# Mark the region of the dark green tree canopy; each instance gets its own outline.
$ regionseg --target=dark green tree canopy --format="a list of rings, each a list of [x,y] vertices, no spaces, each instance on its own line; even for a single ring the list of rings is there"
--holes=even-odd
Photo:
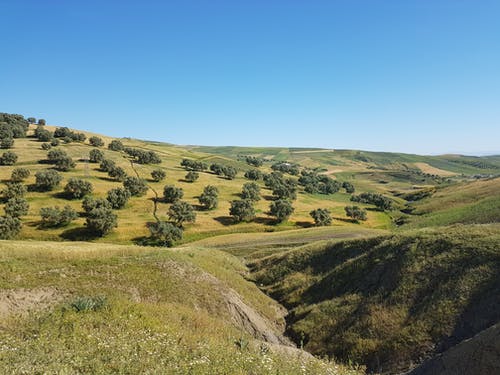
[[[128,201],[131,196],[130,192],[127,189],[123,188],[115,188],[108,191],[107,195],[107,199],[110,203],[113,209],[120,209],[124,207]]]
[[[294,211],[294,209],[291,203],[287,200],[282,199],[278,199],[278,200],[272,202],[270,206],[270,214],[275,217],[276,217],[277,222],[281,223],[282,222],[288,219]]]
[[[45,171],[40,171],[35,174],[35,187],[40,191],[50,191],[59,185],[62,179],[61,175],[57,171],[51,170],[43,170]]]
[[[87,228],[92,232],[99,236],[103,236],[109,233],[113,229],[117,226],[117,215],[110,208],[102,207],[98,207],[100,208],[95,208],[89,212],[86,221]]]
[[[255,216],[255,210],[251,201],[247,200],[235,200],[231,202],[231,206],[229,212],[230,215],[234,218],[236,222],[251,221]]]
[[[76,178],[70,178],[64,188],[65,193],[69,199],[79,199],[93,192],[93,188],[92,184],[88,181]]]
[[[253,182],[248,182],[250,183],[245,183],[242,188],[242,192],[241,195],[242,199],[253,201],[259,201],[261,198],[260,193],[260,189],[259,185]]]
[[[178,240],[182,239],[182,229],[178,227],[171,223],[163,221],[159,221],[152,223],[148,224],[148,228],[150,232],[150,236],[153,241],[158,245],[170,247]]]
[[[19,217],[27,215],[29,209],[29,205],[26,199],[20,197],[16,197],[14,198],[10,198],[5,205],[4,208],[6,216],[17,217]]]
[[[178,200],[182,199],[183,195],[183,191],[182,188],[179,188],[172,185],[166,185],[164,188],[164,194],[163,192],[164,197],[164,201],[167,203],[173,203]]]
[[[40,209],[40,214],[42,221],[42,227],[63,227],[68,225],[78,217],[78,213],[73,209],[69,206],[65,206],[62,210],[57,206],[53,207],[44,207]]]
[[[158,182],[159,182],[163,181],[166,177],[166,173],[164,170],[160,169],[156,169],[152,171],[151,174],[153,181]]]
[[[148,189],[148,185],[146,184],[145,180],[136,177],[128,176],[130,177],[126,177],[123,183],[124,188],[128,190],[131,194],[133,196],[141,196],[145,195]]]
[[[327,209],[319,208],[310,212],[310,216],[312,217],[314,221],[316,226],[326,226],[331,225],[332,221],[331,212]]]
[[[177,226],[182,227],[185,222],[195,222],[196,218],[196,214],[194,210],[193,206],[186,202],[182,201],[175,201],[170,207],[168,213],[169,218],[174,222]]]
[[[367,220],[367,214],[366,210],[361,208],[357,206],[346,206],[344,209],[346,213],[346,217],[347,216],[351,218],[355,221],[363,221]]]

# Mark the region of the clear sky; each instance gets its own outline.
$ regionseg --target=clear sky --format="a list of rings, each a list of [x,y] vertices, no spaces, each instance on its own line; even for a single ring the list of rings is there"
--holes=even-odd
[[[125,136],[183,144],[293,146],[343,148],[421,153],[500,153],[500,1],[478,0],[324,0],[183,0],[177,1],[129,0],[0,0],[0,43],[2,54],[0,61],[0,111],[44,118],[50,123],[117,136]]]

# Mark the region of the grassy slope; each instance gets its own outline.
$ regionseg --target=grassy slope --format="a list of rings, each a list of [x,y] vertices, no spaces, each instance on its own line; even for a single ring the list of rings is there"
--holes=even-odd
[[[267,349],[267,345],[253,340],[251,336],[233,323],[223,292],[228,288],[234,290],[261,315],[278,324],[279,317],[277,305],[241,276],[246,271],[236,258],[215,250],[209,252],[193,248],[171,251],[105,244],[1,241],[0,247],[0,373],[82,373],[105,374],[113,373],[238,374],[282,374],[311,373],[346,374],[359,372],[330,363],[294,354],[287,355]],[[96,311],[77,312],[70,304],[81,296],[106,296],[107,306]],[[51,297],[43,302],[46,309],[35,309],[42,301],[36,301],[29,307],[30,293],[45,293]],[[10,306],[13,314],[6,313],[5,305]],[[236,342],[243,343],[242,349]]]
[[[292,310],[288,320],[289,332],[298,343],[303,342],[305,349],[320,355],[326,354],[344,360],[350,359],[368,365],[369,369],[393,372],[399,371],[435,351],[441,351],[500,321],[500,225],[463,226],[415,231],[401,234],[329,244],[322,242],[292,249],[256,260],[252,264],[255,279],[274,298]]]
[[[410,224],[404,227],[427,227],[447,225],[458,223],[470,224],[473,223],[491,223],[500,221],[500,178],[476,181],[447,187],[440,189],[431,197],[411,204],[413,208],[413,216],[410,217]]]
[[[146,142],[130,139],[122,139],[127,146],[157,151],[162,159],[161,165],[142,165],[136,166],[142,178],[150,178],[150,171],[159,167],[167,171],[167,179],[161,183],[148,182],[161,195],[166,184],[172,184],[184,188],[184,200],[194,205],[198,204],[197,198],[205,186],[209,184],[217,186],[220,191],[219,207],[212,211],[198,211],[196,224],[186,224],[185,242],[191,241],[222,234],[289,230],[311,225],[310,210],[320,207],[330,208],[337,226],[353,226],[345,217],[343,208],[349,201],[349,195],[341,192],[329,197],[299,193],[298,199],[294,203],[295,211],[288,222],[276,226],[267,214],[270,201],[270,191],[264,188],[262,192],[265,198],[256,204],[257,218],[254,222],[234,225],[228,213],[231,200],[238,199],[241,186],[249,180],[243,179],[243,172],[251,167],[239,161],[222,156],[198,152],[193,152],[185,148],[162,143]],[[81,212],[81,200],[68,201],[60,194],[67,180],[72,177],[84,178],[94,184],[94,195],[104,197],[107,191],[115,187],[121,186],[121,183],[110,180],[105,173],[98,170],[98,165],[78,161],[75,170],[62,173],[64,179],[59,189],[49,193],[29,192],[27,196],[30,206],[29,214],[23,220],[24,226],[19,239],[52,240],[70,239],[75,240],[88,240],[82,228],[85,221],[83,217],[74,222],[70,227],[61,229],[40,229],[39,211],[41,207],[57,205],[62,206],[68,204]],[[153,219],[152,214],[154,194],[150,190],[145,197],[133,198],[124,209],[117,211],[119,227],[103,239],[91,239],[102,242],[129,243],[148,234],[145,224]],[[18,163],[13,167],[5,166],[0,167],[0,180],[7,182],[14,167],[23,166],[31,169],[31,176],[26,183],[33,184],[35,172],[51,166],[39,163],[46,158],[46,152],[39,147],[41,143],[31,138],[16,139],[13,150],[19,157]],[[178,165],[184,157],[233,165],[240,170],[238,177],[231,182],[209,173],[201,173],[198,181],[194,183],[183,182],[186,171]],[[370,228],[388,228],[392,226],[390,216],[381,212],[369,211],[368,220],[361,225]],[[72,143],[59,146],[76,160],[84,159],[92,148],[85,144]],[[131,175],[133,171],[128,160],[120,153],[101,148],[109,159],[113,160]],[[159,203],[159,214],[162,219],[167,219],[166,215],[169,205],[164,203]],[[269,166],[265,166],[262,171],[269,171]],[[378,188],[369,186],[366,188],[372,190]],[[105,141],[109,142],[111,138],[104,137]],[[364,185],[360,180],[359,185]]]

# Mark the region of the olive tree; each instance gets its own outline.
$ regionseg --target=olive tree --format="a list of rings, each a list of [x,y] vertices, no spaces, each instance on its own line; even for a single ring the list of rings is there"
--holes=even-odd
[[[184,222],[195,222],[196,218],[196,214],[194,210],[193,206],[186,202],[182,201],[175,201],[170,207],[168,211],[168,216],[177,226],[182,227]]]
[[[294,209],[292,205],[288,200],[280,199],[279,200],[273,201],[270,206],[270,214],[275,217],[276,217],[277,222],[281,223],[282,222],[288,219],[294,211]]]
[[[42,191],[50,191],[59,185],[62,180],[61,175],[57,171],[51,170],[43,170],[45,171],[40,171],[35,174],[35,186],[37,190]]]
[[[242,188],[242,192],[241,195],[242,199],[244,199],[252,201],[259,201],[261,198],[260,193],[260,189],[259,185],[253,182],[248,182],[250,183],[245,183]]]
[[[145,195],[148,189],[148,187],[146,183],[143,179],[136,177],[128,176],[130,177],[126,177],[123,183],[124,188],[128,190],[131,194],[133,196],[141,196]]]
[[[18,197],[14,198],[10,198],[7,202],[4,207],[4,209],[6,216],[17,217],[23,216],[27,214],[29,209],[29,205],[26,199]]]
[[[326,226],[331,225],[332,221],[332,218],[329,210],[327,209],[319,208],[314,210],[313,209],[310,213],[311,218],[312,217],[314,221],[316,226]]]
[[[231,206],[229,212],[230,215],[234,218],[236,222],[251,221],[255,216],[255,210],[251,201],[247,200],[235,200],[231,202]]]
[[[172,185],[166,185],[164,188],[164,194],[163,192],[164,197],[164,201],[167,203],[173,203],[178,200],[182,199],[183,195],[183,191],[182,188],[179,188]]]
[[[204,190],[198,199],[200,203],[206,210],[210,210],[216,208],[218,204],[218,189],[214,186],[209,185],[204,188]]]
[[[99,163],[103,161],[104,159],[104,154],[101,150],[97,149],[92,149],[89,153],[89,161],[93,163]]]
[[[368,220],[367,219],[367,215],[366,210],[361,208],[357,206],[346,206],[344,209],[346,213],[346,217],[347,216],[351,218],[355,221],[357,222],[361,220],[362,221]]]
[[[152,223],[148,224],[148,228],[150,232],[150,236],[152,240],[161,245],[169,247],[173,246],[174,242],[181,239],[183,234],[182,229],[178,227],[171,223],[163,221],[159,221]]]
[[[110,203],[112,208],[115,209],[120,209],[124,207],[128,201],[131,196],[131,194],[128,189],[122,188],[116,188],[109,190],[107,193],[107,199]]]
[[[18,235],[21,230],[22,226],[21,221],[16,217],[8,216],[0,217],[0,239],[11,239]]]
[[[104,236],[117,226],[117,215],[109,208],[104,207],[100,207],[94,209],[89,212],[86,221],[87,228],[94,233],[99,236]]]
[[[75,178],[70,178],[64,188],[64,191],[69,199],[79,199],[93,192],[93,187],[91,183],[87,181],[81,179]]]
[[[166,177],[166,173],[164,170],[160,169],[156,169],[152,171],[151,174],[153,181],[158,182],[159,182],[163,181]]]
[[[16,182],[21,182],[28,178],[30,175],[30,170],[26,168],[14,168],[11,174],[11,181]]]
[[[93,136],[89,138],[89,144],[92,146],[96,147],[100,147],[104,146],[104,142],[101,138],[96,136]]]
[[[40,214],[42,221],[42,226],[47,227],[63,227],[68,225],[74,220],[78,217],[78,213],[74,209],[69,206],[65,206],[62,210],[57,206],[53,207],[44,207],[40,209]]]

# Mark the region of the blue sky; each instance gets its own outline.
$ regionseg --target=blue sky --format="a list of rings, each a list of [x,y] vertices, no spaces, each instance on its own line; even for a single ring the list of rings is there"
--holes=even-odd
[[[50,123],[112,135],[165,141],[180,144],[294,146],[362,149],[430,154],[453,152],[479,154],[500,152],[500,1],[392,0],[300,1],[296,0],[206,1],[126,1],[0,0],[0,39],[3,55],[0,61],[0,111],[45,118]]]

